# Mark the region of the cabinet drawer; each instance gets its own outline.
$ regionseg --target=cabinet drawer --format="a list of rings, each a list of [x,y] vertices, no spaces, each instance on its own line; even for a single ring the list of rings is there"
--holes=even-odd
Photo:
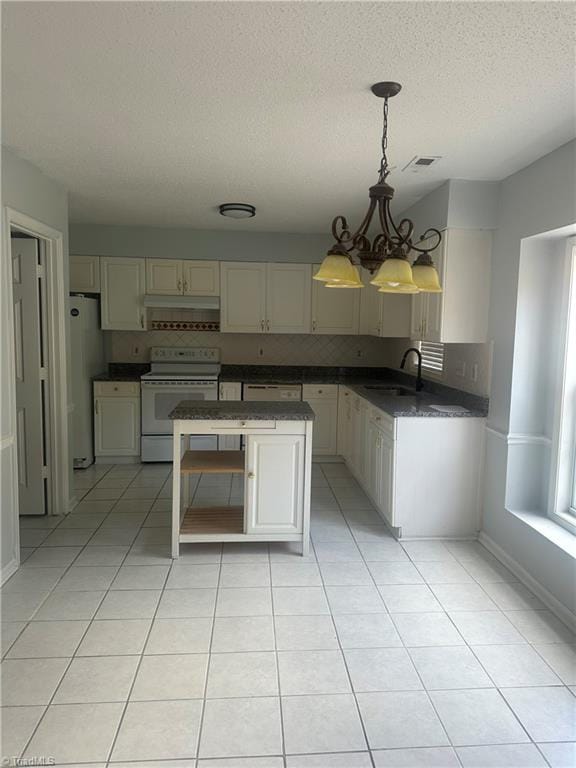
[[[395,436],[395,422],[394,418],[377,408],[371,407],[369,413],[369,419],[373,422],[385,433],[393,439]]]
[[[213,425],[212,428],[219,431],[229,430],[248,429],[251,431],[258,430],[276,430],[276,420],[247,420],[227,420],[218,425]]]
[[[95,396],[119,396],[132,397],[140,395],[140,382],[129,382],[107,381],[105,382],[94,382],[94,392]]]
[[[328,385],[319,385],[303,384],[302,399],[305,401],[312,399],[337,399],[338,395],[338,385],[326,384]]]

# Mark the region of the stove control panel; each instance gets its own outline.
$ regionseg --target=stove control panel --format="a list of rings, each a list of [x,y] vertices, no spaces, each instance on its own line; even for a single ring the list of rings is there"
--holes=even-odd
[[[217,348],[173,347],[152,347],[150,353],[150,358],[151,362],[171,362],[194,363],[218,363],[220,359],[220,350]]]

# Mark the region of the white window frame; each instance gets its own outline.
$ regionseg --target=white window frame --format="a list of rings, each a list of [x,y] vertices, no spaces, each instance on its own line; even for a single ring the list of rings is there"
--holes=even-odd
[[[441,342],[419,341],[418,346],[422,356],[422,374],[430,378],[438,380],[442,380],[445,375],[445,344]],[[426,359],[425,345],[432,345],[437,348],[438,347],[442,347],[442,365],[441,369],[426,365]]]
[[[567,243],[564,276],[565,289],[563,300],[562,314],[564,323],[561,333],[560,357],[557,371],[556,408],[553,438],[551,488],[548,507],[548,514],[551,519],[576,535],[576,238],[570,238]]]

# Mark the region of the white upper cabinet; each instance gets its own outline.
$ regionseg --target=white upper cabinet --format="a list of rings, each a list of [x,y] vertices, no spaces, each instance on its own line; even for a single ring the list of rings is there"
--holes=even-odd
[[[182,262],[183,274],[183,291],[185,295],[202,296],[220,296],[220,264],[216,261],[204,261],[186,260]]]
[[[143,299],[145,292],[145,260],[138,258],[101,257],[100,262],[101,288],[102,292],[101,301],[101,327],[106,330],[145,330],[145,313],[143,305]]]
[[[70,255],[70,285],[69,289],[71,292],[96,293],[100,293],[100,265],[98,256],[88,256]]]
[[[411,305],[410,296],[402,296],[379,293],[377,287],[370,284],[372,276],[367,270],[361,269],[361,276],[365,287],[360,290],[360,334],[387,337],[405,338],[411,335]]]
[[[266,264],[262,263],[238,262],[222,262],[220,275],[221,283],[221,307],[220,328],[222,332],[233,333],[259,333],[265,331],[266,311]]]
[[[311,266],[307,264],[299,264],[223,262],[221,266],[221,331],[226,332],[255,333],[310,333],[311,275]]]
[[[470,230],[448,229],[443,232],[443,240],[439,248],[430,254],[438,269],[443,290],[442,294],[422,294],[412,297],[411,337],[415,339],[448,343],[483,343],[487,341],[489,301],[492,233],[488,230]]]
[[[312,275],[311,264],[269,263],[267,269],[266,320],[266,331],[272,333],[310,333],[311,327],[311,305]]]
[[[146,259],[146,294],[171,295],[181,295],[183,292],[183,262],[179,260],[163,259]]]
[[[360,294],[363,289],[329,288],[319,281],[313,281],[312,290],[312,332],[317,334],[354,335],[359,333]],[[314,265],[314,274],[318,271],[320,265]]]
[[[220,291],[220,274],[219,263],[214,261],[206,261],[159,259],[146,259],[146,294],[172,295],[218,296]]]

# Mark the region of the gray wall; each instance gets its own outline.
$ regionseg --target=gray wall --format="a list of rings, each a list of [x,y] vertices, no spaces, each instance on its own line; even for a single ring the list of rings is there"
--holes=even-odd
[[[2,213],[7,206],[40,221],[63,233],[64,247],[64,278],[68,280],[68,203],[66,191],[54,181],[44,175],[34,166],[18,157],[8,149],[2,147]],[[0,564],[3,569],[13,560],[18,522],[15,511],[6,500],[11,498],[12,490],[12,476],[8,465],[12,448],[2,449],[2,501],[0,510],[2,543],[1,547]],[[7,396],[6,381],[2,378],[2,398],[0,405],[2,415],[1,430],[1,438],[12,435],[14,414],[10,411]],[[0,349],[0,370],[5,373],[10,352],[4,332]],[[4,253],[4,267],[9,263],[10,253]],[[3,312],[12,311],[9,307],[3,306]],[[2,240],[2,248],[6,243],[6,239]],[[2,322],[5,329],[5,314]]]
[[[576,572],[574,559],[562,547],[555,544],[507,508],[507,485],[514,458],[507,440],[509,432],[515,432],[516,425],[511,424],[513,372],[517,326],[517,309],[522,241],[526,238],[574,224],[576,207],[574,176],[576,164],[576,143],[572,141],[503,181],[500,188],[498,225],[495,233],[492,261],[490,320],[489,334],[494,342],[493,370],[487,443],[483,529],[488,536],[558,600],[572,611],[576,611],[576,592],[574,588]],[[514,400],[521,395],[515,390]],[[548,407],[543,399],[542,408]]]
[[[77,255],[214,260],[240,261],[295,262],[313,263],[321,262],[332,241],[329,235],[233,231],[180,229],[122,226],[107,226],[87,224],[70,224],[70,252]]]

